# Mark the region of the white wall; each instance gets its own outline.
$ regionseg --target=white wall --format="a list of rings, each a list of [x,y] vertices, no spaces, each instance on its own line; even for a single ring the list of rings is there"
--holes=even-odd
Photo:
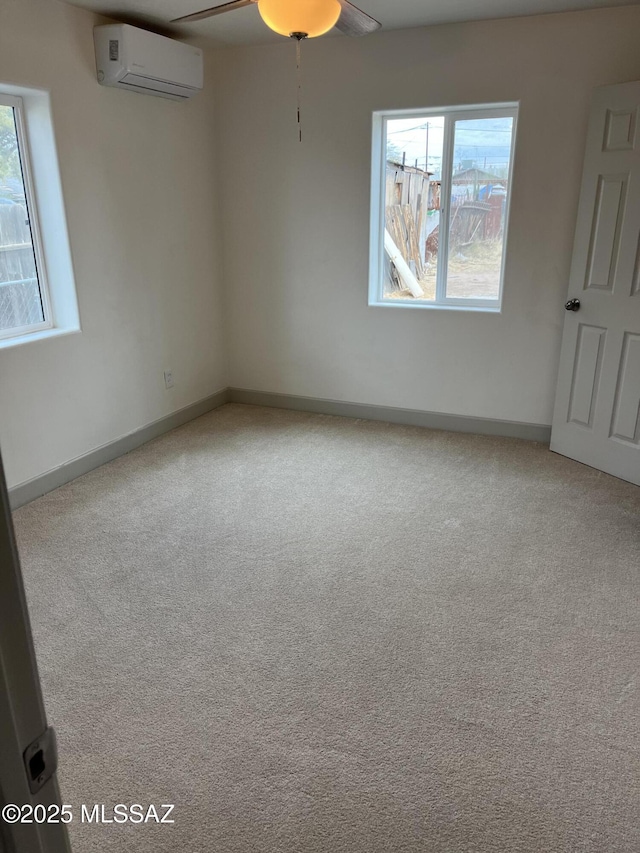
[[[296,139],[294,44],[228,49],[216,57],[222,85],[218,122],[225,249],[225,279],[229,292],[231,384],[236,387],[542,424],[550,424],[591,87],[640,78],[640,6],[381,33],[359,40],[331,38],[303,43],[303,145]],[[371,114],[372,110],[520,100],[520,106],[503,311],[501,315],[367,307]]]
[[[0,440],[9,486],[14,486],[222,389],[228,384],[226,350],[223,334],[217,214],[214,96],[213,76],[208,69],[205,92],[186,104],[99,87],[95,79],[92,28],[100,20],[88,12],[51,0],[0,0],[0,81],[50,90],[83,333],[0,351]],[[163,369],[173,368],[175,388],[164,390]]]

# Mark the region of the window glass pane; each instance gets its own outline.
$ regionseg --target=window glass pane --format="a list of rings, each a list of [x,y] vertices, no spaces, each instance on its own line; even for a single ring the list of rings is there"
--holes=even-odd
[[[431,301],[435,299],[440,208],[440,180],[442,164],[444,116],[387,119],[386,148],[384,289],[384,299],[418,299]]]
[[[446,282],[446,297],[451,298],[499,299],[504,232],[509,182],[509,173],[513,117],[460,120],[455,122],[450,215],[449,247]]]
[[[28,207],[22,173],[14,113],[13,107],[0,105],[0,331],[42,323],[44,315],[37,274],[33,243],[29,221]]]

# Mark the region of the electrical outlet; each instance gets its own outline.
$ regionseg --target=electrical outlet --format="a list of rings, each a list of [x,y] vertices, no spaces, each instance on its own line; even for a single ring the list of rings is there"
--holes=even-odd
[[[164,376],[165,388],[168,389],[173,388],[174,384],[172,370],[164,370]]]

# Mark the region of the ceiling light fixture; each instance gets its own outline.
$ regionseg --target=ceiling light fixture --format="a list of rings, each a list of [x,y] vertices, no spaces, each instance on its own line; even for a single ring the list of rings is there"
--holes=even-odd
[[[321,36],[334,27],[340,17],[342,10],[339,0],[257,0],[258,10],[265,24],[276,33],[296,40],[297,98],[297,114],[298,140],[302,142],[301,109],[302,86],[301,73],[301,57],[300,44],[303,39]]]
[[[263,20],[268,27],[278,34],[298,39],[311,38],[323,35],[335,26],[341,14],[342,9],[338,0],[258,0],[258,10]]]
[[[381,24],[348,0],[227,0],[227,2],[173,19],[171,23],[188,23],[198,21],[234,10],[257,5],[261,18],[270,29],[280,35],[294,39],[296,43],[298,139],[302,142],[301,123],[301,94],[302,90],[301,53],[301,41],[323,35],[336,26],[342,32],[350,36],[359,36],[368,34],[380,28]]]

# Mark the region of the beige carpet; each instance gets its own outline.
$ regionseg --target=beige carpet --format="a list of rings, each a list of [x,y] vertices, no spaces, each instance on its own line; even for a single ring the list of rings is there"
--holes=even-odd
[[[640,848],[640,720],[639,705],[640,490],[528,443],[229,404],[21,509],[15,517],[49,715],[60,736],[62,795],[79,816],[80,803],[176,803],[174,826],[71,825],[75,853],[406,853],[636,853]]]

